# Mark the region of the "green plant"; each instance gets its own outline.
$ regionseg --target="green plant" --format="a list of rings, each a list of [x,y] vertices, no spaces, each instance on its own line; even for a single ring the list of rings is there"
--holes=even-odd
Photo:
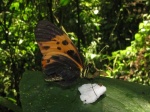
[[[0,60],[0,86],[3,88],[0,88],[0,92],[1,96],[9,98],[14,99],[14,103],[20,105],[19,98],[19,89],[18,85],[24,71],[26,69],[34,70],[35,68],[37,69],[41,68],[39,66],[35,66],[38,62],[36,61],[39,55],[38,55],[36,59],[35,58],[36,51],[38,51],[36,46],[35,45],[33,31],[34,33],[34,28],[37,21],[37,17],[36,8],[35,6],[34,8],[32,2],[25,3],[24,1],[20,0],[9,0],[11,1],[6,0],[2,0],[0,3],[1,7],[0,18],[0,55],[1,53]],[[35,12],[34,14],[32,13]]]
[[[142,21],[139,26],[139,30],[135,35],[135,41],[134,39],[131,43],[131,46],[128,47],[124,50],[119,50],[112,53],[112,57],[110,57],[113,62],[112,67],[112,69],[107,71],[111,76],[125,80],[132,81],[132,82],[136,82],[144,84],[146,84],[150,85],[149,73],[150,73],[149,69],[150,59],[150,20],[150,15],[145,14],[143,17],[144,17],[143,23]]]

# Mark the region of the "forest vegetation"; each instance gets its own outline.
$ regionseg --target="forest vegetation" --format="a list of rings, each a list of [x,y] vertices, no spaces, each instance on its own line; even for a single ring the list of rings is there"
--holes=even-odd
[[[33,71],[42,71],[41,64],[41,54],[37,44],[35,41],[35,37],[34,33],[35,27],[40,20],[46,19],[53,23],[57,26],[61,28],[67,33],[82,55],[85,63],[90,63],[91,65],[89,72],[90,74],[94,74],[96,71],[100,71],[100,76],[119,79],[125,81],[137,83],[144,85],[150,85],[150,9],[150,1],[146,0],[1,0],[0,3],[0,71],[0,105],[0,109],[3,112],[11,111],[2,104],[3,100],[1,98],[5,98],[17,105],[21,106],[19,91],[19,84],[23,74],[26,70]]]

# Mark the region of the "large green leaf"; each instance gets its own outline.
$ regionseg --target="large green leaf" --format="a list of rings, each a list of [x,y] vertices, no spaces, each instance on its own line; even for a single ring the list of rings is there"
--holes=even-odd
[[[23,77],[20,83],[20,93],[21,101],[23,109],[24,112],[133,112],[131,111],[140,112],[149,112],[150,110],[150,88],[149,86],[145,86],[133,83],[126,82],[114,79],[105,78],[101,77],[91,80],[83,79],[79,79],[75,84],[68,88],[61,87],[52,83],[48,83],[44,81],[43,74],[40,72],[34,72],[28,71],[23,74]],[[86,83],[95,83],[93,82],[104,84],[107,88],[107,89],[106,93],[102,96],[101,96],[99,100],[92,104],[83,104],[80,100],[80,95],[78,91],[78,87]]]

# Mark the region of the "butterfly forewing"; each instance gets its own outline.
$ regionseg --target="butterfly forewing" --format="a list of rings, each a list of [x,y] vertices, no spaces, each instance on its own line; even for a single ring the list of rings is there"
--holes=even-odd
[[[50,80],[64,80],[68,81],[80,76],[80,72],[82,71],[83,67],[82,61],[78,52],[78,51],[70,39],[64,32],[48,21],[44,20],[39,22],[36,28],[35,33],[36,40],[38,44],[40,49],[43,56],[42,60],[42,64],[44,72],[48,75]]]

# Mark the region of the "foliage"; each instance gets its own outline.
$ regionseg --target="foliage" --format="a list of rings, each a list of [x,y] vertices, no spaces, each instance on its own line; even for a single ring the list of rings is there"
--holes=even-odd
[[[38,55],[36,60],[34,56],[38,54],[34,51],[38,51],[34,41],[34,33],[33,35],[35,25],[37,21],[37,13],[32,14],[34,13],[32,12],[36,12],[36,7],[33,7],[33,3],[31,2],[27,2],[25,3],[21,0],[12,0],[8,1],[6,0],[2,0],[1,3],[1,7],[0,18],[1,16],[0,23],[1,24],[0,31],[0,55],[1,53],[0,60],[0,67],[1,65],[0,74],[0,87],[1,85],[0,92],[1,96],[14,98],[13,99],[17,101],[14,103],[20,104],[19,101],[19,89],[18,85],[24,71],[26,69],[34,70],[39,68],[39,66],[35,66],[35,63],[39,63],[38,59]]]
[[[142,20],[142,15],[149,12],[149,2],[144,0],[128,0],[124,1],[120,0],[116,1],[115,2],[111,0],[107,0],[107,3],[105,0],[101,0],[101,5],[100,3],[101,8],[100,13],[100,17],[102,18],[100,26],[101,37],[103,42],[104,42],[104,45],[107,44],[111,47],[109,47],[109,52],[111,55],[111,52],[116,50],[123,49],[130,45],[130,40],[131,42],[134,38],[135,33],[138,31],[138,25]]]
[[[6,98],[4,98],[0,96],[0,104],[15,112],[22,112],[22,109],[11,101],[10,99]],[[2,109],[1,111],[3,111]]]
[[[101,51],[98,52],[97,47],[98,49],[98,44],[100,44],[102,40],[99,38],[98,39],[94,39],[91,43],[87,48],[82,48],[84,52],[85,62],[85,66],[88,65],[90,66],[89,73],[93,74],[94,73],[97,71],[100,71],[105,69],[105,66],[101,63],[107,63],[108,61],[107,62],[108,58],[108,55],[104,54],[103,52],[107,50],[108,49],[108,45],[104,46],[101,50]]]
[[[90,83],[89,80],[83,79],[79,79],[75,84],[70,87],[66,88],[61,87],[53,83],[48,83],[43,80],[43,73],[39,72],[27,71],[23,74],[23,77],[20,84],[20,92],[23,111],[24,112],[34,112],[32,111],[39,112],[43,111],[60,112],[64,111],[67,112],[99,112],[97,111],[106,112],[111,112],[109,111],[118,112],[116,111],[123,112],[128,112],[132,111],[141,112],[149,112],[150,106],[149,104],[150,96],[149,86],[145,86],[133,83],[124,82],[119,80],[106,78],[102,77],[99,77],[93,80],[92,79],[92,83],[101,83],[108,88],[105,94],[98,99],[95,103],[91,104],[83,104],[79,97],[80,95],[77,88],[83,84]]]
[[[34,38],[34,29],[36,25],[39,20],[47,19],[59,26],[61,26],[69,35],[73,40],[81,52],[86,57],[85,62],[87,63],[91,62],[94,66],[90,70],[93,74],[97,70],[101,70],[105,71],[105,67],[110,69],[106,71],[108,75],[118,77],[118,72],[122,74],[122,73],[127,74],[129,81],[136,81],[145,84],[149,84],[149,79],[147,79],[149,72],[148,70],[149,66],[149,49],[148,44],[149,38],[148,34],[149,32],[148,27],[149,29],[148,23],[146,27],[144,21],[140,26],[144,25],[144,31],[142,30],[135,35],[138,29],[138,25],[142,20],[142,16],[144,13],[148,13],[149,9],[150,3],[149,1],[133,0],[128,1],[97,0],[77,0],[73,1],[69,0],[46,0],[37,1],[9,0],[1,0],[0,3],[0,54],[1,52],[0,61],[0,95],[7,98],[12,100],[14,104],[20,105],[19,90],[18,86],[23,73],[26,70],[41,70],[41,66],[40,62],[41,58],[41,55]],[[132,40],[131,44],[126,50],[119,51],[111,53],[112,51],[119,50],[124,48],[129,45],[131,40]],[[126,57],[127,49],[131,53]],[[147,42],[142,39],[148,39]],[[120,52],[120,56],[116,55]],[[113,54],[112,57],[108,55]],[[148,15],[144,16],[148,18]],[[134,34],[135,36],[135,42],[134,39]],[[144,76],[140,74],[145,74]],[[135,56],[138,55],[138,58]]]
[[[110,57],[110,60],[113,61],[112,66],[112,67],[109,71],[108,69],[108,73],[117,78],[123,79],[124,80],[128,80],[128,81],[141,83],[145,85],[146,84],[150,85],[150,81],[149,77],[150,71],[149,72],[150,58],[150,15],[145,14],[143,17],[144,21],[139,24],[139,30],[135,35],[135,40],[131,41],[131,46],[129,46],[124,50],[119,50],[112,53],[112,57]]]

